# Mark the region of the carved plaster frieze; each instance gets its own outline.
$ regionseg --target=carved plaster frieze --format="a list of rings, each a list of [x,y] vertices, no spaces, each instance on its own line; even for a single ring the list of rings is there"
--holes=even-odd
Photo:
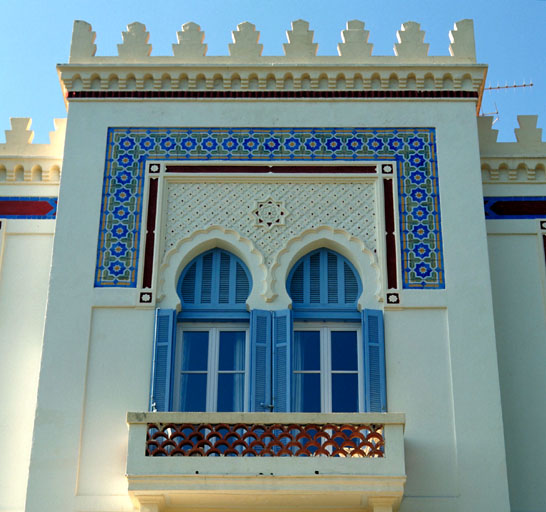
[[[176,245],[178,240],[199,229],[205,229],[212,225],[220,225],[236,231],[253,242],[263,255],[266,266],[271,265],[274,255],[292,238],[297,236],[303,231],[325,225],[343,229],[363,241],[370,250],[375,252],[377,247],[375,183],[358,182],[337,184],[333,183],[203,183],[169,183],[164,253]],[[260,204],[266,204],[270,197],[275,197],[277,203],[284,204],[290,215],[284,224],[276,224],[265,230],[255,219],[256,197]]]
[[[504,183],[530,183],[542,184],[546,183],[546,157],[541,159],[521,158],[482,158],[482,163],[481,167],[483,183],[499,184]]]
[[[165,262],[182,240],[191,238],[195,232],[205,232],[217,226],[247,240],[263,259],[264,280],[267,285],[262,286],[262,295],[268,303],[280,292],[273,290],[276,278],[271,275],[272,268],[278,265],[279,254],[285,252],[291,241],[300,239],[307,233],[327,229],[344,233],[346,238],[357,241],[377,266],[377,247],[376,188],[374,182],[355,181],[338,184],[314,182],[256,183],[172,183],[168,184],[166,224],[164,232],[163,257]],[[263,223],[256,220],[262,216],[268,219],[282,217],[282,222],[273,222],[264,228]]]
[[[161,66],[129,65],[115,66],[105,63],[98,67],[74,65],[60,66],[60,80],[66,92],[90,91],[155,91],[159,97],[168,91],[208,91],[219,93],[253,91],[271,92],[278,91],[294,92],[331,91],[454,91],[480,92],[483,85],[485,68],[477,65],[452,67],[440,66],[408,66],[382,65],[378,66],[318,65],[309,66],[297,65],[275,65],[259,66],[255,64],[239,67],[227,64],[202,66],[191,64],[180,66],[165,65]]]

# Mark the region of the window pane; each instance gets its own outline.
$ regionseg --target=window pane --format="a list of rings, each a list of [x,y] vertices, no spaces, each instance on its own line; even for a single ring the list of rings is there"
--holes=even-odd
[[[294,338],[293,369],[296,371],[309,370],[320,371],[320,331],[294,331]]]
[[[331,346],[332,368],[333,371],[339,370],[350,371],[358,371],[357,335],[356,331],[331,331]]]
[[[332,412],[358,412],[358,374],[332,374]]]
[[[206,395],[207,373],[193,373],[191,374],[182,374],[180,386],[181,392],[181,397],[180,410],[186,412],[201,412],[206,411]]]
[[[244,374],[240,373],[231,373],[227,374],[218,374],[218,394],[217,411],[220,412],[243,411],[244,407],[244,401],[243,397],[244,393]]]
[[[207,371],[208,363],[208,331],[184,331],[183,335],[182,358],[182,371]]]
[[[219,370],[237,370],[244,371],[245,359],[245,331],[221,331],[220,334],[219,361]]]
[[[292,398],[293,408],[294,412],[321,412],[320,381],[320,373],[312,373],[310,374],[293,374]]]

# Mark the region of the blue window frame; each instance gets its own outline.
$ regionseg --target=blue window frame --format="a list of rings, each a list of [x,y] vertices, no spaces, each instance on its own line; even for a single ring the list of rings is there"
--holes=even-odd
[[[248,372],[248,324],[230,324],[224,323],[219,325],[186,323],[179,325],[175,361],[174,398],[173,409],[186,412],[193,411],[230,412],[247,410],[249,380],[247,376]]]
[[[383,316],[382,311],[369,309],[358,311],[358,301],[363,289],[358,273],[352,264],[343,256],[331,250],[323,248],[311,252],[301,258],[293,267],[287,279],[287,289],[292,299],[293,324],[293,342],[289,351],[290,365],[291,410],[306,412],[357,412],[367,411],[386,412],[386,381],[385,370]]]
[[[232,254],[222,249],[214,249],[201,254],[189,263],[182,272],[177,284],[177,291],[181,300],[182,308],[178,316],[179,320],[209,320],[213,319],[232,320],[250,320],[246,305],[246,301],[252,287],[252,280],[246,265],[238,258]]]
[[[167,411],[171,410],[192,411],[243,411],[249,409],[249,359],[250,355],[248,336],[250,315],[245,304],[252,285],[250,273],[242,261],[227,251],[217,248],[200,254],[183,269],[177,284],[177,289],[182,305],[180,313],[167,309],[157,309],[156,316],[150,406],[150,410]]]
[[[360,324],[348,323],[314,322],[295,324],[292,354],[292,411],[297,412],[359,412],[364,410],[363,360]]]
[[[294,265],[287,279],[287,288],[292,299],[292,309],[275,311],[259,310],[247,311],[246,301],[252,286],[251,277],[244,263],[233,255],[218,248],[201,254],[186,266],[179,279],[177,288],[183,308],[177,316],[174,310],[158,309],[156,315],[150,406],[151,410],[268,411],[288,412],[292,411],[327,412],[386,411],[386,396],[383,317],[382,311],[370,309],[358,310],[358,301],[363,289],[358,273],[352,264],[341,255],[328,249],[319,249],[304,256]]]
[[[347,259],[335,252],[327,249],[319,249],[306,255],[295,264],[289,274],[287,282],[287,290],[292,299],[292,306],[295,320],[325,319],[346,321],[351,320],[360,321],[360,314],[357,307],[357,303],[362,291],[361,281],[355,268]]]

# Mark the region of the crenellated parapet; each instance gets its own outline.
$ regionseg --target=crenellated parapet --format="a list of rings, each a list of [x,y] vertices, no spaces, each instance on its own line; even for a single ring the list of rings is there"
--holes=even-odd
[[[228,55],[208,56],[205,35],[200,26],[192,22],[182,25],[170,56],[153,56],[149,33],[142,23],[131,23],[122,35],[123,42],[118,44],[118,56],[96,56],[95,33],[87,22],[75,21],[69,63],[58,67],[67,99],[126,98],[130,97],[151,98],[308,98],[462,98],[480,101],[486,70],[486,65],[477,64],[472,20],[457,21],[449,35],[449,56],[431,56],[424,32],[416,22],[405,22],[397,33],[393,55],[373,55],[373,47],[363,21],[350,20],[342,31],[337,56],[319,56],[314,34],[307,21],[296,20],[287,32],[287,41],[283,46],[284,56],[263,56],[263,45],[259,43],[260,32],[249,22],[241,23],[232,34],[232,42],[228,44]]]
[[[11,129],[5,131],[6,143],[0,143],[0,185],[43,184],[58,184],[61,172],[66,126],[66,119],[54,119],[55,131],[50,132],[50,144],[32,144],[34,133],[31,129],[31,118],[11,118]]]
[[[493,129],[493,117],[478,117],[478,130],[482,169],[482,178],[484,183],[492,184],[511,183],[546,183],[546,141],[542,141],[542,129],[537,127],[538,115],[522,115],[518,117],[519,128],[514,129],[517,142],[497,142],[498,130]]]

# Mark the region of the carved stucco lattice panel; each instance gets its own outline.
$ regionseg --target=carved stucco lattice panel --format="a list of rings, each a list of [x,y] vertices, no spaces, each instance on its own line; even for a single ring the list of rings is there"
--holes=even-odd
[[[354,182],[341,184],[321,183],[244,184],[238,183],[177,183],[169,184],[164,254],[174,247],[178,241],[196,231],[217,225],[237,231],[240,235],[252,241],[264,257],[264,263],[270,268],[276,253],[291,239],[300,236],[304,231],[325,225],[344,230],[362,241],[370,251],[376,252],[377,246],[375,187],[373,183]],[[290,214],[285,221],[285,225],[276,225],[267,230],[257,225],[253,213],[257,202],[271,197],[282,203]]]

